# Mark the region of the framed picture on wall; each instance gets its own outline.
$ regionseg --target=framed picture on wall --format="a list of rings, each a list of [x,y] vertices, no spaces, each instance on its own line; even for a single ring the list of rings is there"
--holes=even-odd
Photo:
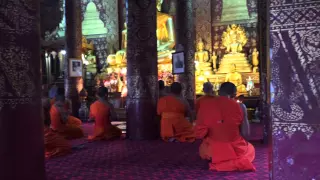
[[[69,59],[69,76],[72,77],[82,77],[83,75],[83,64],[81,59]]]
[[[172,53],[172,73],[175,74],[181,74],[185,73],[185,65],[184,56],[184,52],[174,52],[176,53]]]

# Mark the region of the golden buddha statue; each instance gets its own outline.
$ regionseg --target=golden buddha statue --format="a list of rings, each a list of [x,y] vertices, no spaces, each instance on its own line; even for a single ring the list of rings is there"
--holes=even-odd
[[[252,63],[254,67],[253,68],[253,73],[254,73],[258,72],[259,58],[258,60],[259,53],[255,47],[252,53]]]
[[[242,51],[242,47],[247,43],[247,39],[245,31],[241,26],[236,25],[232,24],[234,25],[229,26],[223,34],[222,37],[222,43],[225,48],[226,46],[226,50],[227,54],[224,55],[220,63],[218,73],[229,73],[232,65],[235,64],[238,69],[237,70],[238,72],[243,73],[248,73],[252,71],[251,65],[249,63],[246,56]]]
[[[227,30],[223,33],[222,37],[222,41],[223,45],[227,48],[226,51],[230,53],[239,53],[242,51],[242,47],[247,43],[247,38],[244,29],[240,26],[234,24],[230,26],[228,26]]]
[[[196,70],[195,74],[196,78],[196,94],[202,94],[202,88],[203,84],[205,81],[206,77],[213,74],[211,63],[212,62],[209,62],[210,57],[209,56],[209,52],[204,49],[205,45],[202,39],[201,38],[197,44],[197,52],[195,52],[195,62]]]
[[[97,72],[97,66],[96,55],[95,57],[93,53],[94,47],[93,42],[88,43],[87,39],[83,36],[82,39],[82,47],[84,54],[82,54],[83,64],[86,65],[86,72],[88,73],[92,73],[94,76]]]
[[[195,86],[196,90],[196,94],[201,94],[203,93],[202,89],[203,87],[203,83],[206,82],[206,77],[203,71],[201,70],[197,70],[196,73],[196,88]]]
[[[164,65],[171,64],[172,58],[172,53],[174,52],[173,48],[175,45],[174,30],[174,26],[172,17],[169,15],[161,12],[161,6],[163,2],[163,0],[157,0],[157,28],[156,32],[157,38],[158,63],[159,65],[158,64],[159,69],[167,68],[160,65]],[[106,59],[109,61],[116,62],[114,63],[118,66],[125,67],[127,59],[126,59],[127,37],[127,27],[125,23],[124,29],[122,32],[122,49],[116,52],[116,55],[112,54]]]
[[[93,51],[92,50],[88,50],[88,52],[86,56],[85,57],[86,61],[87,59],[88,64],[86,64],[86,71],[92,73],[92,74],[96,74],[97,72],[97,65],[96,56],[93,55]]]
[[[127,23],[124,23],[124,29],[122,31],[122,40],[121,47],[122,49],[126,49],[127,47]]]
[[[217,56],[213,50],[212,56],[211,60],[212,58],[212,63],[213,71],[216,72],[217,70]]]
[[[230,82],[234,84],[237,88],[237,93],[240,94],[247,94],[246,88],[244,84],[242,82],[242,78],[241,74],[236,71],[236,66],[234,63],[231,67],[230,73],[227,74],[225,80],[225,82]]]
[[[93,42],[88,43],[87,39],[84,37],[86,36],[82,36],[82,47],[83,51],[92,50],[94,49],[94,45]]]
[[[174,31],[174,26],[172,16],[169,15],[161,12],[161,8],[163,1],[164,0],[157,0],[157,30],[156,30],[158,50],[158,57],[165,57],[168,55],[172,56],[171,55],[172,52],[167,52],[172,50],[175,44]]]
[[[197,45],[197,52],[195,54],[195,60],[202,63],[203,62],[208,62],[209,58],[209,56],[208,52],[204,50],[204,44],[202,39],[201,38]]]

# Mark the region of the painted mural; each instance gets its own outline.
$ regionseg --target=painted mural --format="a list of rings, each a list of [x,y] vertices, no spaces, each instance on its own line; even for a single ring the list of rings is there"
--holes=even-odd
[[[292,0],[272,0],[270,7],[270,45],[272,49],[271,67],[272,73],[272,86],[274,89],[274,98],[271,105],[272,118],[273,144],[273,163],[278,165],[273,167],[272,172],[273,179],[289,179],[293,180],[308,179],[320,179],[319,163],[320,154],[318,150],[320,147],[319,143],[320,139],[320,124],[319,122],[320,112],[320,32],[319,12],[320,1]]]

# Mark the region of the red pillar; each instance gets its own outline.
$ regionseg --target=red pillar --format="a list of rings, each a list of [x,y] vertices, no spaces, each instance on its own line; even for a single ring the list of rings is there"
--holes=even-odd
[[[14,0],[0,1],[0,180],[45,180],[44,149],[43,121],[41,117],[41,89],[40,56],[40,33],[39,8],[40,4],[39,0],[18,1]]]

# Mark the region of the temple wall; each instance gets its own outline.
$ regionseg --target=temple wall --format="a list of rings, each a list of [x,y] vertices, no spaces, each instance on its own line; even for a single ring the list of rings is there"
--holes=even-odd
[[[250,50],[256,47],[258,47],[259,43],[259,39],[257,31],[257,22],[258,22],[256,17],[257,13],[257,0],[247,0],[247,6],[237,9],[227,7],[223,7],[223,0],[216,0],[211,2],[211,15],[212,19],[211,23],[212,43],[212,48],[217,54],[222,55],[225,53],[225,47],[222,46],[221,37],[222,39],[222,34],[230,24],[236,24],[240,25],[245,29],[248,41],[244,48],[244,52],[248,55],[250,54]],[[239,18],[234,20],[226,21],[222,21],[223,11],[227,11],[231,14],[238,14],[239,16],[243,14],[249,15],[249,20],[246,15],[243,19]]]
[[[210,55],[212,52],[212,38],[210,38],[212,34],[212,28],[211,24],[212,20],[211,11],[211,7],[212,1],[210,0],[194,0],[193,2],[194,14],[194,18],[196,35],[196,39],[197,43],[201,39],[204,41],[205,45],[205,49],[210,52]]]
[[[320,23],[319,21],[320,13],[319,9],[320,1],[292,0],[271,0],[270,9],[270,40],[272,96],[271,101],[272,133],[272,150],[273,154],[272,159],[272,178],[284,180],[320,179],[320,150],[320,120],[320,49],[319,45],[320,41]]]

